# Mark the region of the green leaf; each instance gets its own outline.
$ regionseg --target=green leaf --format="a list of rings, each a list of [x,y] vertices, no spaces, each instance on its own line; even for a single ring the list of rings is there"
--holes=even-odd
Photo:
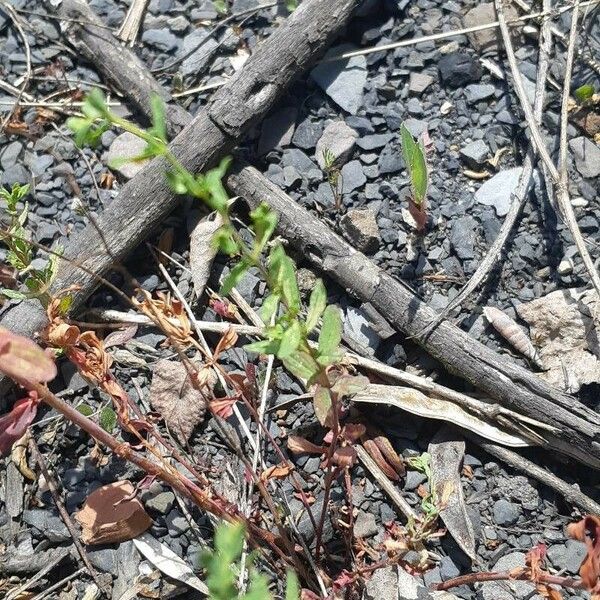
[[[321,386],[318,386],[314,394],[313,402],[315,414],[317,418],[322,426],[330,426],[332,402],[331,396],[329,390]]]
[[[594,95],[595,91],[594,85],[589,84],[581,86],[574,91],[575,96],[579,102],[584,102],[590,99]]]
[[[301,325],[298,321],[293,321],[283,334],[277,355],[280,360],[288,357],[297,350],[303,340],[303,333]]]
[[[29,298],[29,295],[19,291],[6,288],[0,288],[0,295],[2,295],[9,299],[22,300]]]
[[[167,135],[164,103],[158,94],[153,93],[150,100],[152,116],[152,128],[150,131],[151,134],[158,138],[163,142],[167,143]]]
[[[320,367],[310,354],[304,351],[297,351],[292,354],[284,359],[283,358],[283,363],[288,370],[297,377],[301,379],[305,379],[309,381],[320,372]]]
[[[225,0],[213,0],[213,5],[215,9],[218,14],[223,15],[227,14],[228,10],[227,4],[226,4]]]
[[[218,166],[208,171],[204,176],[204,181],[209,194],[209,198],[205,198],[207,202],[212,209],[222,213],[226,211],[228,206],[229,197],[222,183],[223,178],[232,161],[232,157],[228,156],[221,160]]]
[[[230,563],[234,562],[242,554],[245,531],[244,525],[239,522],[225,526],[219,526],[215,533],[214,542],[215,550],[221,557],[223,561]]]
[[[79,412],[83,415],[87,417],[90,417],[93,413],[94,412],[92,408],[87,404],[83,403],[76,407]]]
[[[322,325],[321,331],[319,337],[319,355],[325,356],[334,355],[337,353],[342,337],[342,324],[340,311],[336,306],[328,305],[323,314]]]
[[[308,313],[306,320],[306,328],[308,332],[311,332],[316,326],[326,307],[327,297],[327,292],[322,280],[318,279],[310,296]]]
[[[226,225],[224,225],[218,229],[213,236],[211,243],[220,251],[230,256],[237,254],[240,252],[239,246],[232,234],[232,228]]]
[[[404,124],[401,124],[401,130],[402,148],[404,160],[411,180],[412,189],[415,203],[419,206],[424,200],[427,192],[428,178],[427,168],[424,151],[421,145],[415,141],[410,133]]]
[[[63,296],[60,301],[59,303],[58,310],[60,314],[65,315],[67,314],[73,302],[73,296],[69,294],[70,295]]]
[[[272,318],[276,314],[279,304],[280,300],[280,296],[277,294],[269,294],[264,300],[262,305],[260,309],[260,315],[262,319],[265,323],[270,323]]]
[[[271,600],[272,596],[269,590],[268,583],[268,579],[263,575],[257,572],[253,569],[250,573],[250,581],[247,593],[242,596],[240,600]]]
[[[258,256],[262,251],[271,237],[275,229],[277,222],[277,216],[275,212],[271,210],[266,203],[262,203],[254,210],[250,214],[253,224],[253,228],[256,236],[255,245],[255,255]]]
[[[112,433],[116,425],[117,421],[117,417],[115,412],[111,407],[106,407],[101,410],[99,417],[99,423],[102,428],[109,433]]]
[[[261,340],[244,346],[244,350],[258,354],[268,354],[277,355],[279,348],[280,340]]]
[[[298,578],[295,572],[291,570],[288,570],[287,573],[286,589],[285,596],[285,600],[300,600],[300,587]]]
[[[226,297],[237,284],[241,279],[249,267],[244,261],[241,261],[231,269],[230,273],[226,277],[221,287],[219,294]]]
[[[298,0],[285,0],[285,5],[288,11],[292,12],[297,8],[298,4]]]
[[[300,296],[296,276],[296,270],[295,265],[291,258],[285,256],[282,262],[280,274],[281,280],[281,290],[283,299],[287,306],[289,312],[294,316],[300,312],[301,307]]]
[[[184,175],[179,172],[171,171],[166,171],[165,174],[168,183],[174,193],[178,195],[183,195],[188,193],[188,187],[186,179]]]
[[[93,119],[105,117],[109,115],[109,112],[104,95],[99,88],[93,88],[87,95],[84,100],[82,108],[82,112],[89,118]]]

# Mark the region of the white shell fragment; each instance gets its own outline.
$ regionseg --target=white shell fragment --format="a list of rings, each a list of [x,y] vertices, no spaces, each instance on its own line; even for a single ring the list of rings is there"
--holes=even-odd
[[[542,368],[539,356],[530,339],[524,330],[510,317],[500,310],[494,307],[485,307],[483,310],[484,315],[488,321],[500,335],[510,343],[516,350]]]

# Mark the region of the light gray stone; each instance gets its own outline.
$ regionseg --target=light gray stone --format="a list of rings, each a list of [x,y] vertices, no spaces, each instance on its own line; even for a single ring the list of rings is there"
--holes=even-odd
[[[126,179],[130,179],[136,175],[145,165],[149,160],[139,162],[121,162],[122,159],[131,159],[141,154],[147,143],[133,134],[128,132],[123,132],[114,139],[107,154],[107,160],[109,167],[117,171]],[[114,166],[110,165],[114,162]]]
[[[511,198],[518,185],[519,178],[522,172],[522,167],[515,167],[507,170],[501,171],[488,180],[479,188],[475,194],[475,200],[480,203],[495,208],[497,216],[501,217],[507,215],[511,202]]]
[[[378,528],[374,514],[363,511],[359,511],[354,524],[354,533],[356,537],[365,538],[371,537],[377,534]]]
[[[484,582],[481,586],[481,591],[483,600],[513,600],[528,596],[534,591],[535,587],[531,582],[523,581],[492,581],[490,582]],[[525,566],[525,554],[521,552],[515,552],[504,556],[499,559],[491,570],[496,571],[509,571],[516,568]]]
[[[367,65],[365,56],[357,56],[349,59],[322,63],[318,65],[312,70],[311,75],[314,80],[339,107],[352,115],[356,115],[363,102],[364,86],[367,79]],[[332,49],[327,53],[325,58],[356,49],[353,45],[345,44]]]
[[[574,139],[570,140],[569,145],[574,155],[576,168],[584,178],[592,178],[600,175],[600,147],[589,139],[585,137],[579,137]]]
[[[359,160],[353,160],[343,166],[341,170],[342,186],[342,193],[347,194],[364,185],[367,180],[361,164]]]
[[[411,93],[420,94],[424,92],[435,79],[431,76],[423,73],[419,73],[411,72],[409,80],[409,90]]]
[[[326,127],[317,143],[315,155],[318,164],[324,171],[326,167],[324,155],[326,151],[330,152],[334,160],[335,166],[340,167],[347,162],[354,148],[358,136],[357,132],[342,121],[334,121]]]
[[[364,253],[373,253],[378,249],[379,243],[379,231],[375,215],[372,209],[352,209],[342,218],[340,224],[342,231],[354,248]]]

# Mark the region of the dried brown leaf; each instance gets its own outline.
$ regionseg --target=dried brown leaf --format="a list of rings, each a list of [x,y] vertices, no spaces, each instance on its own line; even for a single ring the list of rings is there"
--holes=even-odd
[[[319,446],[301,437],[293,435],[288,436],[287,444],[288,448],[292,453],[297,454],[307,453],[310,454],[322,454],[324,450],[322,446]]]
[[[332,459],[333,463],[343,468],[349,468],[353,466],[357,460],[357,453],[355,448],[351,446],[345,446],[336,448],[333,454]]]
[[[291,472],[294,468],[292,464],[288,462],[289,463],[284,464],[280,464],[272,466],[263,471],[260,476],[260,480],[264,482],[270,479],[285,479]]]
[[[205,391],[201,392],[194,387],[192,380],[185,366],[178,362],[161,359],[155,365],[150,390],[150,402],[153,408],[161,414],[170,430],[174,432],[182,444],[187,442],[194,428],[203,421],[206,412],[207,402],[211,395],[216,379],[211,370],[205,386]]]
[[[105,544],[126,541],[134,538],[148,529],[152,522],[139,500],[134,497],[134,488],[130,481],[119,481],[100,487],[88,496],[81,510],[74,517],[82,526],[82,541],[86,544]]]
[[[382,435],[380,435],[373,438],[373,440],[387,462],[395,471],[400,477],[404,476],[406,471],[403,461],[395,451],[387,438]]]
[[[197,297],[201,296],[203,292],[210,275],[213,261],[217,251],[212,241],[215,233],[223,224],[222,216],[218,215],[213,220],[205,219],[199,221],[192,231],[190,237],[190,267],[195,293]]]

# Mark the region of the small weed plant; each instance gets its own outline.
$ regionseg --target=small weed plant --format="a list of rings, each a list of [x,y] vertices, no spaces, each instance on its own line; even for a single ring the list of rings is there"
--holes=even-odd
[[[409,210],[415,221],[418,231],[422,232],[425,228],[427,221],[427,200],[428,172],[424,148],[422,144],[415,140],[405,124],[403,122],[401,129],[402,153],[411,184],[411,196],[409,200]]]

